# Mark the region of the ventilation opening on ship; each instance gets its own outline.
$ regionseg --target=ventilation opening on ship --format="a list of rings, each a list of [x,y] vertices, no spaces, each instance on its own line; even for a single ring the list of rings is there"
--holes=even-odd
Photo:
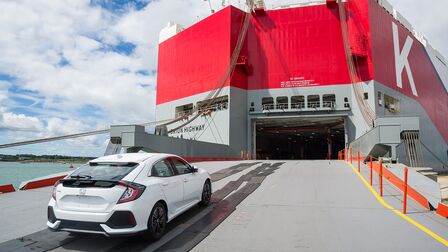
[[[292,118],[268,118],[256,120],[256,133],[254,137],[256,149],[257,159],[280,159],[305,160],[328,159],[337,159],[337,152],[345,147],[345,139],[344,118],[340,117],[326,117],[298,118],[294,117]]]

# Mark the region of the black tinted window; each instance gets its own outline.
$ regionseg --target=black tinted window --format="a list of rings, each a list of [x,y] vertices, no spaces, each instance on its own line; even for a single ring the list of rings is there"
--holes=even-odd
[[[178,159],[172,159],[172,161],[178,173],[181,174],[191,173],[191,170],[189,165]]]
[[[90,163],[82,166],[75,170],[70,176],[70,178],[78,179],[95,180],[107,180],[118,181],[122,179],[134,169],[139,165],[136,163]]]
[[[160,161],[155,164],[154,165],[151,171],[151,175],[153,176],[162,177],[166,177],[173,176],[173,172],[171,168],[169,163],[165,160],[161,160],[163,161]]]

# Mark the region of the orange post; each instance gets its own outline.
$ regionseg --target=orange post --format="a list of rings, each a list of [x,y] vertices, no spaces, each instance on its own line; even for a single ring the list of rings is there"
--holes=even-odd
[[[358,149],[357,153],[358,165],[358,172],[360,172],[360,152]]]
[[[379,165],[380,163],[379,176],[379,181],[380,195],[382,198],[383,194],[383,177],[382,172],[383,168],[382,161],[381,159],[380,161]]]
[[[353,149],[354,148],[350,147],[350,162],[352,165],[353,161]]]
[[[373,181],[372,177],[373,173],[372,174],[373,164],[372,159],[372,155],[370,155],[370,184],[372,187],[372,179]]]
[[[404,172],[404,186],[403,193],[404,191],[403,198],[403,214],[406,214],[407,210],[407,192],[408,182],[407,184],[408,178],[408,169],[409,168],[405,167]]]
[[[344,160],[347,161],[348,161],[347,148],[345,148],[344,151]]]

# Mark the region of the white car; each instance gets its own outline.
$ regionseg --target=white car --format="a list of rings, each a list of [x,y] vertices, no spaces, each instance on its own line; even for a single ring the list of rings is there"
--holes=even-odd
[[[91,161],[77,169],[66,177],[55,184],[48,208],[48,217],[47,226],[53,230],[62,230],[72,232],[97,233],[108,235],[121,235],[142,233],[145,238],[156,240],[160,238],[164,233],[167,223],[180,214],[197,204],[204,206],[209,204],[212,192],[210,176],[207,171],[192,166],[180,157],[168,154],[152,153],[129,153],[101,157]]]

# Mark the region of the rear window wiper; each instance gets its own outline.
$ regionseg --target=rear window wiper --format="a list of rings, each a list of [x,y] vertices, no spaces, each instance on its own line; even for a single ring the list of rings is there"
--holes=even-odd
[[[93,177],[89,175],[72,175],[74,176],[70,176],[70,178],[81,179],[90,179]]]

